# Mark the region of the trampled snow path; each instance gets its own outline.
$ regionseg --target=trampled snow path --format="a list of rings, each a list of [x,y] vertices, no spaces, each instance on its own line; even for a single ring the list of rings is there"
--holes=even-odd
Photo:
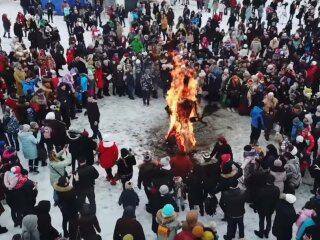
[[[151,130],[159,127],[168,125],[167,116],[164,110],[165,104],[164,98],[152,99],[150,107],[144,107],[140,98],[132,101],[125,97],[109,97],[99,101],[101,116],[100,129],[107,140],[112,140],[117,142],[119,148],[125,147],[132,148],[137,155],[138,162],[141,163],[141,153],[145,150],[150,149],[150,141]],[[111,240],[116,220],[122,216],[122,207],[118,206],[117,202],[122,189],[121,184],[114,186],[105,181],[105,172],[101,167],[96,166],[100,173],[100,177],[96,182],[96,189],[97,214],[102,230],[102,236],[103,240]],[[248,117],[242,117],[235,113],[230,113],[224,110],[220,110],[208,118],[213,122],[215,131],[211,133],[215,136],[223,133],[229,141],[235,154],[235,159],[242,162],[242,147],[248,143],[250,131],[250,121]],[[44,168],[40,167],[40,174],[36,175],[31,174],[30,179],[38,182],[39,194],[37,200],[49,200],[53,203],[52,197],[53,191],[49,181],[49,171],[47,167]],[[136,211],[137,218],[143,226],[147,240],[157,239],[151,230],[151,215],[145,211],[144,206],[146,202],[146,198],[144,192],[136,188],[141,202]],[[253,213],[252,209],[247,207],[245,217],[245,229],[246,239],[252,240],[257,238],[252,232],[258,228],[258,215]],[[10,240],[13,234],[22,232],[17,228],[13,228],[13,223],[10,216],[10,211],[7,205],[5,205],[6,211],[0,216],[0,224],[7,227],[10,231],[6,234],[0,235],[0,240]],[[0,0],[0,14],[7,13],[13,23],[17,12],[22,10],[19,5],[19,1],[9,1]],[[218,213],[213,218],[208,216],[199,218],[205,225],[214,220],[218,225],[218,232],[221,239],[226,231],[226,223],[220,221],[223,216],[221,211],[218,207]],[[307,185],[303,184],[298,190],[296,194],[298,199],[295,206],[298,212],[311,195],[309,191],[311,187]],[[60,32],[63,46],[67,49],[68,39],[67,30],[62,18],[58,16],[54,18],[54,26],[57,26]],[[56,207],[52,207],[50,212],[53,226],[61,232],[61,224],[62,220],[60,210]],[[79,119],[72,122],[72,127],[80,130],[85,128],[90,130],[87,118],[79,113]],[[4,50],[10,51],[10,40],[2,38],[2,46]],[[176,18],[182,15],[183,6],[174,6]],[[221,27],[227,30],[226,23],[229,17],[225,15]],[[85,32],[85,39],[88,44],[91,40],[91,36],[89,32]],[[203,25],[210,15],[203,12]],[[134,181],[136,184],[138,169],[134,168]],[[297,24],[297,19],[293,18],[293,32],[296,28]],[[196,5],[194,1],[191,1],[191,9],[196,10]],[[185,217],[185,213],[179,213],[179,219],[183,220]],[[261,137],[260,142],[262,146],[268,145]],[[25,166],[26,163],[20,153],[21,160]],[[3,35],[3,28],[0,26],[0,34]],[[271,234],[269,239],[275,239]],[[165,156],[156,156],[158,159]],[[279,24],[279,28],[285,27]],[[128,27],[124,30],[128,33]],[[106,20],[105,15],[102,19]],[[113,172],[117,172],[115,168]]]

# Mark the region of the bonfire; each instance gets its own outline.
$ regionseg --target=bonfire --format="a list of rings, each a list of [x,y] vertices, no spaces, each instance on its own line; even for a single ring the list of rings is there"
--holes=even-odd
[[[171,87],[167,94],[166,100],[168,105],[167,107],[170,115],[170,124],[167,136],[166,137],[167,140],[174,138],[178,147],[181,152],[190,152],[194,150],[196,145],[196,141],[194,133],[193,124],[193,119],[198,118],[197,107],[197,96],[198,82],[196,79],[196,73],[194,70],[187,66],[187,64],[180,55],[178,55],[173,57],[174,67],[172,71],[171,70],[172,80]]]

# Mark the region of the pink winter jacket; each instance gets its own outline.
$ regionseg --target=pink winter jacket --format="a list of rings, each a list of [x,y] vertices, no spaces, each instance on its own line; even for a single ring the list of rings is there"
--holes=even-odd
[[[300,214],[296,222],[297,227],[298,229],[297,231],[298,233],[301,226],[304,222],[306,220],[309,218],[311,218],[315,213],[316,212],[312,209],[303,209]]]

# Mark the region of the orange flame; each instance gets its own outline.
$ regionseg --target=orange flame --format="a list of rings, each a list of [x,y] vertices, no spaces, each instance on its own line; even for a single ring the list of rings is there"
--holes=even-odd
[[[180,55],[173,57],[174,63],[174,67],[172,71],[171,70],[172,80],[171,87],[167,94],[166,100],[169,108],[170,114],[170,124],[168,132],[166,139],[174,137],[178,146],[180,151],[185,152],[191,152],[195,148],[196,142],[192,121],[190,119],[197,116],[197,99],[197,95],[198,83],[196,79],[196,72],[192,69],[187,67],[185,62]]]

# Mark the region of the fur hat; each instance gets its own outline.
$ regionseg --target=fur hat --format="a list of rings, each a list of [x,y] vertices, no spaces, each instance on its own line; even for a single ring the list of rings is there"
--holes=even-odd
[[[311,66],[313,66],[317,65],[317,62],[316,61],[312,61],[311,64]]]
[[[167,185],[161,185],[159,189],[159,193],[162,195],[165,195],[169,193],[169,189]]]
[[[127,181],[126,183],[125,181],[125,189],[128,190],[132,190],[133,189],[133,185],[131,181]]]
[[[160,159],[160,165],[163,167],[165,167],[169,165],[170,167],[170,157],[168,156],[165,157]]]

